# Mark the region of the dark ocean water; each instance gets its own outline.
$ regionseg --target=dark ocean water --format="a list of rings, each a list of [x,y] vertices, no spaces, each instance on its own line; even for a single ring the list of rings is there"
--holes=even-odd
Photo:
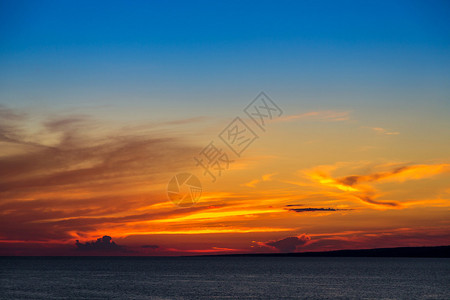
[[[324,299],[450,299],[450,259],[404,258],[313,258],[279,257],[201,257],[179,258],[64,258],[0,258],[0,299],[198,299]]]

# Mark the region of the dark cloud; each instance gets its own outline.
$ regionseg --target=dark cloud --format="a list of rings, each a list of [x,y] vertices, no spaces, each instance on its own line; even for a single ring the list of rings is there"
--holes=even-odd
[[[308,212],[325,211],[342,211],[353,210],[351,209],[344,209],[326,208],[290,208],[289,211],[300,212]]]
[[[401,204],[397,202],[391,201],[382,201],[374,200],[372,195],[357,195],[355,196],[364,202],[372,204],[388,206],[397,207],[401,206]]]
[[[289,237],[281,239],[282,240],[271,241],[263,243],[261,244],[263,245],[275,248],[281,252],[293,252],[297,250],[297,247],[305,245],[307,242],[311,240],[309,236],[305,234],[301,234],[303,235],[293,237]]]
[[[121,252],[126,251],[126,248],[115,243],[110,236],[104,236],[101,238],[99,238],[95,241],[88,242],[84,243],[80,243],[77,239],[75,244],[78,250],[83,251],[105,251],[109,252],[114,251]]]

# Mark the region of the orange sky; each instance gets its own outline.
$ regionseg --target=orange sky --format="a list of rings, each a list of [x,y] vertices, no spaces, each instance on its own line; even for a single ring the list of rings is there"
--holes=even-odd
[[[248,118],[243,118],[258,134],[258,139],[239,156],[233,155],[216,136],[234,119],[227,116],[217,119],[202,117],[160,122],[143,122],[113,123],[99,116],[62,113],[41,113],[0,107],[1,126],[0,189],[0,255],[87,255],[103,251],[84,251],[75,245],[76,240],[85,243],[108,234],[120,247],[108,253],[124,255],[178,255],[294,251],[315,251],[335,249],[437,245],[447,245],[450,237],[449,209],[450,205],[450,159],[443,149],[449,149],[448,130],[439,132],[433,123],[428,124],[429,131],[419,131],[415,126],[384,129],[383,124],[369,125],[363,111],[319,110],[288,113],[268,123],[266,132],[258,131]],[[194,173],[202,182],[203,192],[198,203],[191,207],[181,209],[168,200],[166,188],[170,178],[180,172]],[[213,139],[234,160],[214,182],[197,167],[193,158]]]

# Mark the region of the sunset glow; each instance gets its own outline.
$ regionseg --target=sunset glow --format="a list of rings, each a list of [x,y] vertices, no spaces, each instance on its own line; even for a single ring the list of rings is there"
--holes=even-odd
[[[280,18],[278,9],[265,7],[278,22],[258,25],[261,20],[258,11],[242,17],[237,5],[224,20],[186,8],[178,15],[165,5],[143,9],[100,7],[100,16],[75,18],[68,11],[84,16],[83,8],[66,7],[57,13],[49,13],[49,4],[23,9],[13,2],[2,8],[2,42],[0,57],[0,255],[104,255],[94,246],[97,239],[108,236],[118,245],[105,255],[146,255],[165,256],[210,254],[294,252],[391,247],[448,245],[450,240],[450,68],[448,18],[443,9],[414,4],[406,10],[392,7],[392,12],[379,8],[381,16],[368,20],[358,15],[345,24],[347,9],[338,18],[332,14],[326,18],[313,17],[323,9],[297,7],[295,15]],[[184,185],[182,199],[197,199],[190,206],[174,205],[168,193],[170,179],[184,173],[193,175],[200,180],[202,186]],[[214,167],[204,169],[206,146],[218,148]],[[235,150],[224,142],[244,123],[248,137],[234,137]],[[242,26],[258,31],[251,38]],[[130,23],[110,23],[122,19],[122,13]],[[243,23],[234,25],[235,11]],[[159,10],[165,10],[171,18],[162,18]],[[406,21],[398,21],[400,13]],[[167,28],[163,34],[157,28]]]

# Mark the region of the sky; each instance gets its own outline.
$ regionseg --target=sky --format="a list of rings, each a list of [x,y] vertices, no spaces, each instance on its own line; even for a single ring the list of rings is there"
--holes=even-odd
[[[6,1],[0,1],[0,255],[178,255],[293,252],[390,247],[449,245],[450,236],[450,51],[450,4],[446,1],[182,1]],[[193,197],[192,183],[202,191],[189,204],[176,202],[179,195]],[[173,179],[181,186],[178,193],[173,191]],[[187,173],[194,180],[182,185]]]

